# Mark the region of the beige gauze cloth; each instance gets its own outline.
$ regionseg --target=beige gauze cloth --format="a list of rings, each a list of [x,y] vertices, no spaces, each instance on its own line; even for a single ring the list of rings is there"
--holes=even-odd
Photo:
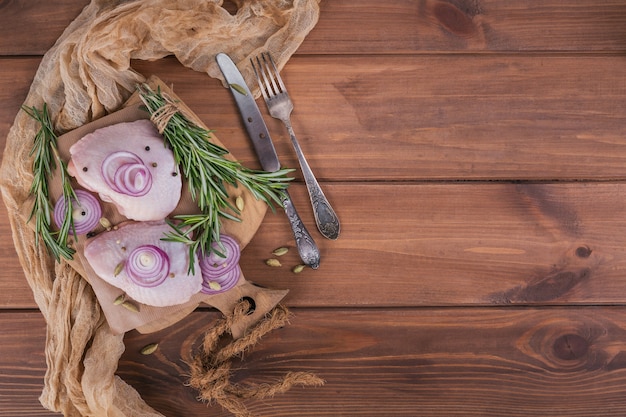
[[[222,5],[222,0],[93,0],[69,26],[43,58],[24,104],[41,109],[46,102],[57,133],[73,129],[120,108],[144,77],[131,69],[131,59],[154,60],[170,55],[176,56],[183,65],[217,78],[222,77],[214,58],[218,52],[226,52],[239,67],[250,87],[256,84],[248,58],[264,51],[270,51],[281,69],[317,22],[319,15],[319,0],[234,0],[238,11],[232,16]],[[39,401],[47,408],[71,416],[157,416],[161,415],[146,404],[136,391],[115,374],[124,347],[123,335],[114,335],[110,330],[89,284],[67,262],[55,263],[43,244],[36,246],[34,234],[23,214],[33,176],[30,152],[39,125],[24,112],[20,110],[8,135],[1,168],[1,188],[8,213],[17,252],[36,301],[47,323],[46,359],[48,368],[45,377],[45,386]]]

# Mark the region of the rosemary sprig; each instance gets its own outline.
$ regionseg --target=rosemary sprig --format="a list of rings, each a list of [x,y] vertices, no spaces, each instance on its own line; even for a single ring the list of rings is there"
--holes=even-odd
[[[73,201],[77,200],[70,182],[65,162],[59,156],[57,146],[57,137],[53,129],[46,103],[44,103],[42,111],[34,107],[23,106],[22,109],[32,118],[38,122],[41,126],[35,137],[30,156],[34,156],[33,165],[34,178],[29,192],[34,196],[34,204],[28,220],[35,218],[35,233],[40,236],[55,259],[60,262],[61,257],[71,260],[76,251],[68,246],[67,241],[70,231],[73,231]],[[59,165],[63,191],[63,198],[66,203],[63,223],[58,231],[51,231],[51,213],[53,209],[49,197],[48,181],[51,173]],[[40,240],[35,240],[37,246]]]
[[[293,169],[283,169],[273,172],[248,169],[237,162],[222,157],[229,151],[209,141],[211,132],[195,124],[177,110],[167,122],[163,131],[166,144],[172,149],[176,163],[180,166],[188,184],[191,197],[198,204],[201,214],[175,216],[176,222],[169,222],[174,231],[166,235],[165,240],[186,243],[189,247],[190,260],[199,252],[203,257],[213,251],[212,242],[219,242],[221,218],[239,221],[241,220],[224,210],[228,209],[237,214],[241,213],[229,202],[225,184],[237,187],[239,183],[249,190],[255,198],[266,203],[274,210],[273,202],[280,205],[289,181],[293,179],[285,176]],[[172,104],[168,97],[164,97],[160,90],[155,91],[145,84],[137,87],[142,100],[151,115],[167,106]],[[190,271],[193,272],[193,263],[190,263]]]

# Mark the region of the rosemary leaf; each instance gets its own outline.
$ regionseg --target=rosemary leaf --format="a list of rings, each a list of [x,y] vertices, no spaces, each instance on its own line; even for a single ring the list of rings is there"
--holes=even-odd
[[[235,186],[242,185],[250,191],[255,198],[266,203],[274,211],[274,203],[280,205],[289,182],[293,179],[286,176],[293,169],[283,169],[273,172],[247,169],[238,162],[223,158],[229,151],[209,141],[211,132],[190,121],[180,112],[176,112],[167,122],[163,134],[167,146],[172,149],[175,161],[180,167],[187,181],[190,194],[202,213],[198,215],[178,215],[169,223],[173,230],[165,236],[164,240],[184,243],[189,246],[190,260],[197,254],[204,256],[212,252],[219,253],[213,247],[213,242],[219,242],[221,219],[240,221],[238,217],[227,212],[240,213],[231,203],[224,184]],[[147,84],[138,86],[138,91],[147,111],[152,115],[161,108],[173,104],[160,90],[154,91]],[[193,273],[193,261],[188,270]]]
[[[28,220],[31,221],[34,217],[35,225],[35,233],[41,238],[56,261],[60,261],[61,257],[69,260],[73,258],[74,250],[68,246],[67,242],[70,232],[74,233],[73,220],[73,201],[77,200],[70,182],[66,165],[59,155],[57,147],[57,137],[53,129],[46,103],[44,103],[42,111],[34,107],[23,106],[22,109],[32,118],[40,124],[40,128],[34,138],[33,147],[29,155],[34,157],[33,162],[33,181],[29,192],[34,196],[34,204]],[[51,213],[53,209],[49,199],[48,181],[53,170],[59,167],[62,184],[62,198],[66,201],[64,219],[59,231],[51,231]],[[35,240],[37,246],[40,240]]]

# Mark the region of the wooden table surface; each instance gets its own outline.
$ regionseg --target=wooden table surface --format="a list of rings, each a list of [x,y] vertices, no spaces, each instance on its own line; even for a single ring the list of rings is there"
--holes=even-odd
[[[319,243],[323,258],[321,268],[293,275],[287,267],[270,269],[263,262],[274,247],[292,244],[290,230],[283,214],[269,214],[240,261],[247,278],[265,286],[291,290],[285,303],[295,315],[289,325],[268,335],[239,365],[238,378],[254,381],[271,380],[289,370],[312,370],[327,381],[323,388],[294,389],[271,400],[247,403],[257,416],[626,416],[626,29],[626,0],[388,0],[322,0],[320,21],[282,73],[295,103],[294,126],[309,162],[343,222],[339,240],[326,241],[316,232],[301,177],[291,188],[297,207]],[[0,233],[0,416],[50,416],[38,401],[45,371],[45,325],[15,254],[4,206]],[[229,415],[218,406],[209,407],[195,400],[195,392],[187,387],[181,351],[199,338],[219,313],[201,308],[173,328],[148,336],[129,331],[118,372],[153,407],[167,416]],[[0,0],[0,138],[4,141],[44,54],[88,0]],[[185,68],[170,58],[151,63],[137,62],[135,68],[173,84],[176,91],[245,165],[258,166],[229,93],[215,80]],[[280,122],[266,118],[284,166],[298,165]],[[157,355],[141,356],[138,349],[153,340],[161,343]],[[293,250],[283,258],[286,266],[298,262]]]

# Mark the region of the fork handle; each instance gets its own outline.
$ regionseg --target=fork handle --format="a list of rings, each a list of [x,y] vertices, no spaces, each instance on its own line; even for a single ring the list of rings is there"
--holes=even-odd
[[[338,238],[340,230],[340,225],[338,217],[324,194],[305,157],[301,149],[290,122],[288,119],[283,121],[288,131],[293,146],[300,164],[304,179],[306,184],[316,223],[318,229],[323,236],[329,239],[334,240]]]
[[[285,189],[285,192],[282,203],[293,232],[298,252],[304,264],[309,266],[313,269],[317,269],[319,267],[320,259],[320,253],[318,247],[309,233],[297,212],[288,192]]]

